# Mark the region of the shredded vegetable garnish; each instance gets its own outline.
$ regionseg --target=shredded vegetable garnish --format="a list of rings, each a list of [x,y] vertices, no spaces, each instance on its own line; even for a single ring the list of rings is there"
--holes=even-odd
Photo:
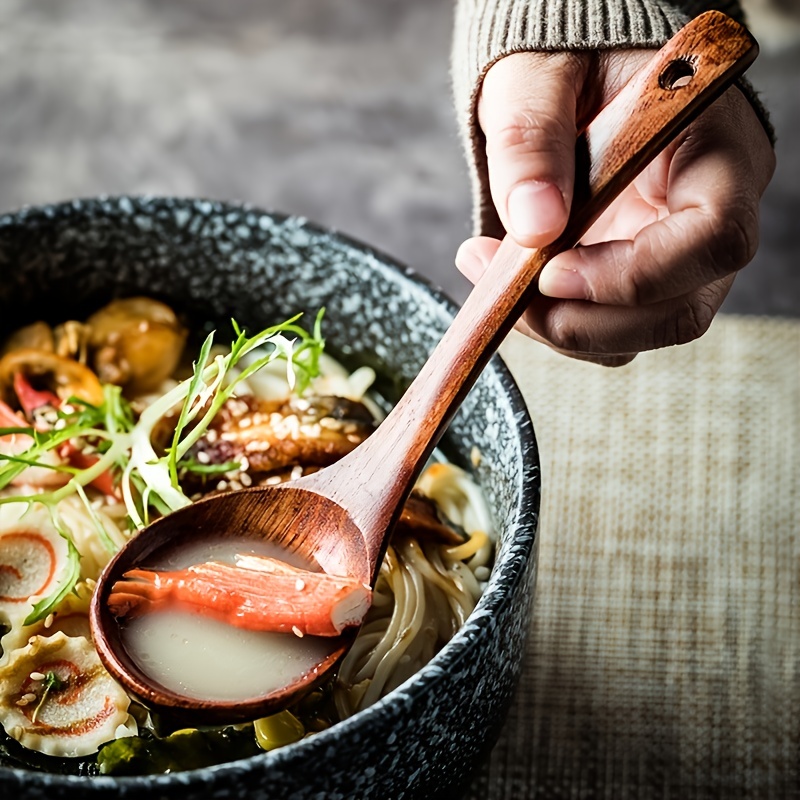
[[[232,322],[236,337],[227,355],[211,358],[213,332],[204,341],[191,378],[180,383],[145,410],[132,430],[130,459],[122,475],[123,499],[134,526],[140,528],[147,524],[149,517],[146,505],[151,504],[173,511],[191,503],[178,484],[178,466],[190,450],[201,438],[224,404],[235,395],[236,386],[274,360],[285,358],[287,367],[287,380],[290,387],[300,393],[318,373],[319,358],[325,345],[320,330],[323,311],[319,311],[312,334],[295,324],[301,314],[280,325],[272,326],[249,338],[236,322]],[[180,402],[181,408],[171,444],[165,456],[159,458],[155,452],[151,438],[154,427],[164,416],[174,410]],[[132,484],[135,473],[145,485],[140,492],[143,502],[137,504]],[[246,356],[255,356],[242,369],[238,368]],[[288,339],[287,334],[294,334],[298,339]]]

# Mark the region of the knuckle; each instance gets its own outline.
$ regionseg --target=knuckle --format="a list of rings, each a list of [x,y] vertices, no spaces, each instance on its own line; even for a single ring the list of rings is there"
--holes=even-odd
[[[717,306],[709,292],[700,291],[688,298],[674,318],[674,328],[671,338],[664,343],[667,346],[671,344],[680,345],[692,342],[704,335],[710,326],[716,313]]]
[[[527,109],[515,110],[502,124],[487,132],[487,153],[514,151],[521,152],[542,152],[562,155],[568,150],[567,141],[574,141],[574,132],[568,122],[557,114]]]
[[[653,270],[652,265],[657,262],[656,251],[664,248],[664,244],[649,237],[637,237],[634,241],[631,257],[618,265],[617,272],[620,282],[620,293],[623,303],[634,306],[647,305],[660,299],[663,277],[658,270]],[[653,235],[658,236],[657,232]]]
[[[739,269],[751,261],[755,255],[758,247],[759,229],[757,210],[750,208],[745,208],[724,215],[718,231],[719,242],[723,251],[723,260],[729,268],[729,272]]]
[[[590,334],[585,328],[578,326],[565,314],[559,314],[553,316],[545,336],[553,347],[564,352],[574,354],[588,354],[594,352]]]

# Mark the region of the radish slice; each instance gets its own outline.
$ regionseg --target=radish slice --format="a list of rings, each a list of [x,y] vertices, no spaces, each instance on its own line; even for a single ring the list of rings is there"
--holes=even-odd
[[[40,506],[27,506],[23,503],[0,505],[0,617],[13,627],[27,617],[34,602],[55,590],[68,563],[67,543],[54,527],[47,509]]]

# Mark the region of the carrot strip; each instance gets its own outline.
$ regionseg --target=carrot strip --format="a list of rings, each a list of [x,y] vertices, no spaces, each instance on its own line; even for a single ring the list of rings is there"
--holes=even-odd
[[[372,591],[355,579],[298,569],[277,560],[250,556],[238,557],[236,566],[219,562],[209,562],[174,571],[131,570],[113,585],[108,601],[110,610],[117,616],[145,613],[167,607],[172,603],[181,605],[199,613],[248,630],[294,633],[298,635],[337,636],[345,627],[360,625],[371,603]]]
[[[67,442],[64,447],[59,450],[59,454],[66,459],[70,466],[83,470],[90,468],[100,459],[96,456],[88,455],[77,449],[71,442]],[[114,476],[110,470],[106,470],[91,481],[90,485],[109,497],[121,499],[121,494],[114,482]]]

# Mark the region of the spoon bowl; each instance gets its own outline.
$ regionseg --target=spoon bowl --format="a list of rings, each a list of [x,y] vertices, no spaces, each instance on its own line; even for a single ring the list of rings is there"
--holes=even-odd
[[[295,525],[280,525],[281,516],[291,509],[306,510],[315,496],[292,483],[267,487],[246,489],[199,501],[151,524],[144,535],[136,536],[108,565],[93,597],[91,615],[93,630],[103,634],[95,637],[96,647],[109,672],[146,706],[155,707],[186,724],[220,724],[251,720],[282,709],[287,703],[284,690],[269,691],[259,696],[243,700],[200,699],[187,696],[154,681],[127,652],[121,626],[108,607],[108,597],[114,584],[134,565],[156,567],[164,553],[173,549],[176,541],[190,540],[213,533],[215,540],[229,539],[238,542],[266,540],[300,556],[302,561],[314,563],[332,573],[357,575],[365,583],[370,581],[368,560],[357,531],[351,530],[353,524],[343,509],[329,500],[324,526],[305,527],[301,513],[287,520]],[[328,651],[294,685],[299,695],[309,691],[322,680],[346,653],[355,637],[353,629],[347,629],[338,637],[332,637]]]
[[[536,279],[543,266],[558,253],[577,244],[604,209],[661,150],[753,62],[758,45],[741,26],[719,12],[708,12],[687,25],[640,71],[598,115],[577,142],[575,195],[567,228],[553,244],[539,250],[523,250],[507,236],[485,274],[406,393],[374,434],[364,443],[333,466],[284,486],[254,489],[211,498],[169,515],[143,531],[120,551],[101,576],[92,604],[92,632],[99,654],[109,670],[127,689],[151,706],[164,707],[198,723],[260,717],[293,703],[334,666],[352,641],[352,636],[333,641],[331,653],[302,677],[264,696],[236,702],[202,701],[168,692],[132,667],[121,641],[118,622],[107,609],[109,587],[127,570],[141,566],[162,547],[202,534],[231,535],[275,543],[287,552],[299,554],[324,571],[373,583],[395,522],[415,480],[454,413],[488,361],[536,292]]]

